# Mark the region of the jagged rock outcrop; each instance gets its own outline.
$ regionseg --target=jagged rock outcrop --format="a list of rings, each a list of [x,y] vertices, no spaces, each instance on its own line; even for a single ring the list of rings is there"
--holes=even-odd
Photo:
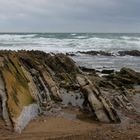
[[[116,104],[116,107],[119,107],[124,109],[130,112],[134,112],[136,111],[135,106],[131,103],[130,98],[134,95],[138,93],[139,93],[140,81],[140,73],[133,70],[129,68],[125,68],[124,66],[119,72],[115,72],[107,75],[105,75],[96,82],[97,85],[109,91],[114,90],[114,94],[112,94],[113,98],[112,99],[114,103],[115,106]],[[138,87],[138,89],[134,88],[137,87]]]
[[[120,72],[116,72],[111,74],[107,76],[106,76],[108,80],[111,80],[115,85],[116,83],[116,85],[121,87],[122,86],[129,86],[129,87],[134,84],[140,84],[140,73],[136,72],[133,70],[129,68],[125,68],[125,67],[121,69]]]
[[[92,83],[88,78],[79,68],[72,59],[63,54],[47,54],[43,52],[37,51],[21,51],[17,52],[9,51],[0,51],[0,71],[1,75],[0,82],[0,99],[2,106],[3,117],[7,124],[12,126],[16,131],[21,132],[30,120],[39,114],[46,110],[48,105],[50,106],[52,102],[56,104],[62,101],[63,99],[61,95],[61,89],[69,90],[73,91],[78,90],[84,95],[85,101],[89,104],[90,108],[100,122],[119,122],[120,120],[118,115],[109,99],[102,93],[97,85]]]
[[[100,92],[99,88],[97,88],[95,84],[94,86],[93,84],[87,77],[79,76],[78,74],[77,79],[77,80],[81,87],[81,89],[85,97],[86,99],[87,97],[87,103],[89,103],[91,107],[91,108],[94,112],[97,117],[98,120],[102,122],[111,122],[109,121],[115,122],[119,122],[120,120],[117,114],[117,113],[113,107],[113,106],[109,100]]]

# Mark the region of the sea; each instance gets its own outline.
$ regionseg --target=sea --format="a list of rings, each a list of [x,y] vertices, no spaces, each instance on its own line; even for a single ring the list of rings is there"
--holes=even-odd
[[[43,51],[49,53],[73,53],[74,55],[69,57],[71,57],[79,65],[84,67],[96,69],[96,70],[100,71],[104,69],[113,69],[119,71],[122,67],[126,67],[131,68],[137,71],[140,71],[140,57],[130,56],[121,56],[117,55],[118,51],[131,50],[139,50],[140,52],[140,33],[0,33],[0,50],[37,50]],[[80,51],[85,51],[83,52],[92,51],[101,51],[110,52],[114,54],[113,56],[102,56],[100,55],[94,56],[83,54],[77,53]]]

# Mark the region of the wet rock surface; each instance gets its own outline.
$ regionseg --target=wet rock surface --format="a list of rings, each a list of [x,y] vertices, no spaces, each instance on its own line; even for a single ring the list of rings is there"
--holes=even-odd
[[[97,55],[109,56],[113,56],[113,54],[109,52],[101,51],[89,51],[83,52],[79,51],[78,53],[91,55],[94,55],[92,56]]]
[[[136,50],[131,50],[133,51],[119,51],[118,54],[122,56],[128,55],[133,56],[140,56],[140,51]]]
[[[63,110],[75,110],[75,109],[84,114],[89,114],[91,121],[93,118],[96,122],[107,123],[123,123],[125,116],[133,120],[137,115],[137,120],[139,117],[139,113],[140,107],[138,101],[140,88],[140,73],[128,68],[123,68],[118,72],[112,71],[112,70],[101,72],[108,75],[100,76],[98,75],[95,70],[91,69],[82,68],[76,65],[76,64],[72,59],[67,56],[63,54],[48,54],[43,52],[37,51],[21,51],[17,52],[9,51],[0,51],[0,71],[1,75],[0,82],[0,115],[3,119],[9,128],[14,128],[17,132],[21,132],[31,120],[38,116],[42,115],[46,117],[53,116],[60,116],[65,118],[78,119],[75,115]]]
[[[107,56],[116,56],[114,55],[125,56],[127,55],[132,56],[140,56],[140,51],[138,50],[123,51],[119,51],[115,53],[102,51],[96,51],[92,50],[94,51],[79,51],[76,53],[68,53],[65,55],[71,56],[75,56],[77,54],[82,54],[96,56],[96,55]]]

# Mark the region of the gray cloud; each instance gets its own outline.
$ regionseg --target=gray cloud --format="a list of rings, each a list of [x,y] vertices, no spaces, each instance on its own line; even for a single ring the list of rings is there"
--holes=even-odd
[[[14,32],[21,31],[30,32],[34,31],[35,32],[42,32],[40,31],[49,32],[140,32],[140,0],[0,0],[0,31],[2,32],[6,31],[9,32],[13,31]]]

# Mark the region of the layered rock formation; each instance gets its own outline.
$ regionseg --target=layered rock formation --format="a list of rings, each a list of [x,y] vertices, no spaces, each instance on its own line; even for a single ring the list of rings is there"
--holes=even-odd
[[[114,79],[120,75],[121,75],[119,81],[129,83],[130,78],[134,78],[134,82],[139,83],[139,79],[138,76],[133,75],[131,70],[127,69],[122,69],[120,73],[115,76],[110,74],[104,81],[100,80],[95,81],[98,76],[94,79],[82,71],[75,63],[72,59],[67,56],[63,54],[47,54],[43,52],[37,51],[21,51],[17,52],[9,51],[1,51],[0,54],[0,113],[7,125],[8,125],[12,128],[18,132],[22,131],[28,123],[31,120],[38,115],[45,111],[49,108],[54,104],[59,104],[63,102],[62,91],[80,92],[84,98],[83,109],[85,106],[90,109],[87,109],[92,112],[98,121],[110,123],[111,122],[115,123],[120,122],[120,118],[114,107],[110,98],[100,89],[100,85],[103,86],[107,79],[114,76]],[[112,80],[110,80],[110,85],[107,80],[107,85],[117,87],[118,85]],[[122,95],[118,95],[120,96],[116,96],[116,103],[119,99],[123,103],[122,99]],[[126,77],[121,76],[125,75]]]

